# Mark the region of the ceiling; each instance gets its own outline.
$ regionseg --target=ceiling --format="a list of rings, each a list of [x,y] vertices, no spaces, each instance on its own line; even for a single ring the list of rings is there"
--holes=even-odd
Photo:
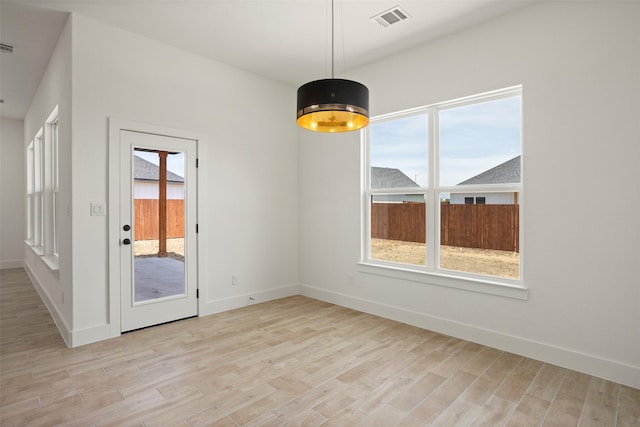
[[[14,46],[14,54],[0,53],[0,98],[6,101],[0,107],[2,117],[23,119],[70,11],[200,55],[295,86],[315,79],[331,77],[331,12],[329,0],[91,0],[69,1],[47,0],[1,0],[0,5],[0,42]],[[335,0],[335,77],[348,77],[349,70],[515,9],[533,0]],[[382,26],[369,18],[398,5],[409,14],[408,19],[387,27]]]

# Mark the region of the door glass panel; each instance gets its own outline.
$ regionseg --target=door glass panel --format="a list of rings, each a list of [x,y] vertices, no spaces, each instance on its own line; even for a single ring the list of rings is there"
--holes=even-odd
[[[171,152],[142,148],[134,148],[133,155],[132,191],[133,197],[134,276],[133,297],[134,303],[151,302],[159,299],[174,298],[186,295],[185,262],[185,235],[184,231],[185,215],[185,156],[183,152]]]

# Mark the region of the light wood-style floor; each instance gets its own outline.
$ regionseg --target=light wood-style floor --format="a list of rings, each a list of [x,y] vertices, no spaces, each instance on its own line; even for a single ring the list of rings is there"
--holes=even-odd
[[[130,333],[118,338],[73,349],[66,348],[46,310],[22,268],[1,271],[1,423],[2,427],[38,425],[117,426],[362,426],[529,426],[640,426],[640,390],[498,350],[300,296],[265,303],[202,318],[191,319]]]

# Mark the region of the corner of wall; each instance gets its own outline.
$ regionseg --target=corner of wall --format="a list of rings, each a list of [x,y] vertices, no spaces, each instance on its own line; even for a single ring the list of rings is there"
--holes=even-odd
[[[223,312],[273,300],[294,296],[300,294],[300,285],[288,285],[282,287],[256,292],[248,293],[220,299],[210,299],[202,298],[199,304],[199,317]]]

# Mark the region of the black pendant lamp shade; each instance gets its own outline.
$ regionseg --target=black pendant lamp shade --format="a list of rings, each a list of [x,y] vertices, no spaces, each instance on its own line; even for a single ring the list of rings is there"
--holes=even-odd
[[[298,89],[297,96],[297,124],[306,129],[321,132],[342,132],[358,130],[368,125],[369,119],[369,91],[365,85],[351,80],[331,78],[313,81],[305,84]]]
[[[334,0],[331,0],[331,78],[313,81],[302,85],[297,91],[297,124],[303,128],[313,131],[322,132],[344,132],[357,130],[367,126],[369,119],[369,92],[366,86],[354,81],[343,79],[336,79],[334,71],[335,66],[334,59]]]

